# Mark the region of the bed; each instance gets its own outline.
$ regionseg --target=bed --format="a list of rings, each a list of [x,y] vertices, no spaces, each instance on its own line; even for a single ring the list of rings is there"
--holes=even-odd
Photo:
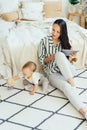
[[[41,38],[42,38],[48,34],[50,34],[51,27],[54,20],[61,18],[65,20],[67,24],[69,39],[73,49],[76,49],[80,51],[77,54],[78,61],[75,63],[76,68],[79,69],[86,67],[87,67],[87,30],[81,27],[75,23],[70,21],[66,18],[63,18],[62,15],[62,3],[58,2],[44,2],[34,3],[36,2],[30,3],[28,0],[26,4],[23,0],[23,2],[17,3],[15,4],[19,5],[13,10],[10,10],[9,12],[9,6],[8,9],[7,7],[8,11],[2,12],[0,22],[0,51],[1,55],[0,64],[0,72],[1,76],[8,77],[15,75],[21,71],[21,68],[24,64],[26,62],[29,60],[30,60],[34,61],[37,65],[37,70],[41,72],[41,68],[38,62],[37,53],[38,44],[40,43]],[[53,11],[50,12],[50,8],[52,11],[52,5],[59,5],[55,7],[58,9],[53,8]],[[37,8],[36,8],[36,4],[37,4]],[[39,14],[38,16],[38,12],[40,12]],[[36,9],[36,11],[35,12],[35,7]],[[44,19],[43,17],[44,14]],[[10,1],[12,0],[8,0]],[[43,10],[44,8],[44,12]]]

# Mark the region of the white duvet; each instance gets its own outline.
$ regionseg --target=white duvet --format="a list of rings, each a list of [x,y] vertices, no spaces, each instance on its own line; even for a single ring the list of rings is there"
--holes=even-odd
[[[37,63],[38,67],[38,70],[40,70],[40,67],[38,63],[37,52],[37,48],[39,43],[41,39],[49,33],[50,33],[50,26],[51,26],[54,19],[47,19],[49,20],[45,20],[42,22],[19,22],[17,26],[14,25],[13,22],[11,27],[8,27],[6,34],[3,35],[2,36],[4,40],[2,41],[4,42],[0,42],[1,49],[0,53],[1,51],[2,56],[0,60],[0,74],[4,75],[5,77],[13,75],[15,75],[20,71],[23,64],[29,60],[31,60]],[[78,54],[77,55],[78,59],[75,65],[78,69],[83,68],[87,65],[87,30],[82,28],[76,24],[72,22],[68,21],[70,20],[65,19],[67,23],[68,31],[70,42],[73,48],[74,49],[79,50]],[[1,30],[0,32],[1,33]],[[3,31],[2,33],[3,34]]]

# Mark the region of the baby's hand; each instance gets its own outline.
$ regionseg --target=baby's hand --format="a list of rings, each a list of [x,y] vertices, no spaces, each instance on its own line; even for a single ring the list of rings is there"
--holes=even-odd
[[[31,92],[30,91],[30,95],[34,95],[34,94],[36,91],[38,87],[38,84],[35,84]]]
[[[13,86],[14,84],[14,79],[12,78],[8,79],[7,78],[7,83],[9,86]]]

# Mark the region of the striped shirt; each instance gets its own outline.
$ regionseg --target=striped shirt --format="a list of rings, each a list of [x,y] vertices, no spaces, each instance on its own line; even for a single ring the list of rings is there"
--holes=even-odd
[[[39,61],[46,75],[46,76],[50,76],[48,75],[56,72],[59,72],[59,69],[57,65],[56,64],[55,60],[51,61],[50,62],[46,64],[44,63],[44,59],[52,54],[56,54],[56,52],[61,51],[61,46],[59,42],[57,46],[54,45],[52,38],[52,36],[48,36],[46,37],[45,37],[42,39],[38,48],[38,55]]]

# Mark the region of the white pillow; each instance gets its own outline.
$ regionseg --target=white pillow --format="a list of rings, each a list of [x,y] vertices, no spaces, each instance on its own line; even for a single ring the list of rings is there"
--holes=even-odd
[[[43,7],[44,3],[42,2],[35,2],[23,1],[22,4],[22,8],[23,8],[29,11],[30,12],[42,12],[43,11]]]
[[[18,9],[19,4],[18,0],[0,0],[0,14],[10,12],[19,10]]]
[[[35,2],[23,1],[22,4],[22,10],[21,8],[22,13],[22,17],[23,19],[32,20],[38,20],[36,21],[40,20],[39,21],[42,20],[43,20],[43,7],[44,3],[42,2]]]
[[[39,12],[41,13],[37,12],[29,12],[28,10],[22,9],[22,17],[23,19],[32,20],[38,21],[43,20],[43,13]]]

